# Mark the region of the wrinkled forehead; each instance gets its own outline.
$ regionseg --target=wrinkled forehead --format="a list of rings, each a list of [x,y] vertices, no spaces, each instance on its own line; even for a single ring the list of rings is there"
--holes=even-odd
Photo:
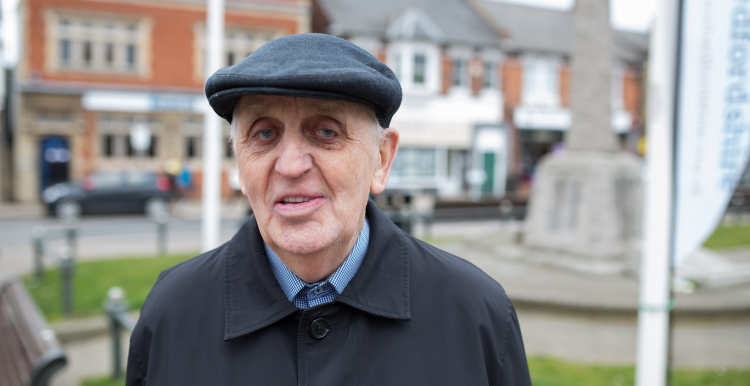
[[[242,120],[252,119],[264,116],[299,118],[310,116],[327,116],[335,119],[343,123],[358,118],[364,118],[372,114],[366,106],[350,102],[312,98],[260,95],[246,95],[239,100],[235,107],[233,116]]]

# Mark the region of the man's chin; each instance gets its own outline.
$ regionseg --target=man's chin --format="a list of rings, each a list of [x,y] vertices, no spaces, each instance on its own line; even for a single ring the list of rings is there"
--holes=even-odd
[[[317,253],[327,249],[330,244],[328,243],[320,243],[309,240],[285,240],[278,241],[274,240],[277,246],[284,251],[290,254],[297,255],[309,255]]]
[[[329,248],[333,244],[335,237],[322,231],[322,229],[315,229],[308,226],[306,227],[299,227],[299,229],[286,229],[279,234],[275,235],[271,235],[273,242],[281,249],[288,253],[298,255],[307,255],[314,254]]]

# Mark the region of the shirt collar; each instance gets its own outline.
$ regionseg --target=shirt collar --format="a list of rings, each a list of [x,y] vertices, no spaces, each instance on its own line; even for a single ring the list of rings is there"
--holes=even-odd
[[[255,217],[251,216],[217,257],[223,259],[224,269],[224,302],[225,324],[224,339],[228,340],[258,331],[283,319],[299,310],[287,297],[272,273]],[[405,234],[370,200],[367,205],[366,214],[369,224],[371,241],[357,272],[335,301],[372,315],[397,320],[410,320],[410,253],[419,253],[410,247]]]
[[[342,293],[344,289],[357,272],[364,258],[368,248],[370,232],[368,220],[365,218],[364,224],[359,234],[355,244],[351,252],[342,265],[327,279],[318,283],[314,283],[315,286],[328,282],[333,286],[337,293],[337,295]],[[289,301],[292,301],[303,288],[313,285],[305,282],[288,269],[270,247],[264,242],[263,244],[269,263],[272,272]]]

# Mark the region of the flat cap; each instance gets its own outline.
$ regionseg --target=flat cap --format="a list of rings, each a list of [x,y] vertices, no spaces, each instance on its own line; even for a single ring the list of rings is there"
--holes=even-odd
[[[323,34],[306,33],[281,37],[262,46],[252,54],[233,66],[222,68],[209,77],[205,86],[205,93],[212,108],[219,116],[231,122],[234,106],[243,95],[272,95],[349,101],[372,107],[382,127],[388,128],[392,117],[401,105],[402,92],[399,82],[392,70],[365,50],[343,39]]]

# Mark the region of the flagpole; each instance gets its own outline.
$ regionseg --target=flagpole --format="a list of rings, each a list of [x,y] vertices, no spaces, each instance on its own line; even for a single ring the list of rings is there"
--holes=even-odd
[[[220,119],[208,106],[204,114],[202,199],[202,251],[207,251],[218,247],[220,230],[221,156],[222,127]],[[217,70],[222,67],[222,61],[225,57],[223,48],[224,38],[224,0],[208,0],[207,9],[207,34],[205,42],[206,63],[206,79]]]
[[[680,0],[663,0],[658,3],[656,20],[651,34],[648,79],[649,88],[648,135],[648,145],[646,157],[646,170],[643,237],[638,324],[636,386],[665,386],[667,379],[670,328],[669,322],[672,305],[670,289],[674,231],[674,139],[677,77],[675,73],[678,65],[677,49],[678,45]]]

